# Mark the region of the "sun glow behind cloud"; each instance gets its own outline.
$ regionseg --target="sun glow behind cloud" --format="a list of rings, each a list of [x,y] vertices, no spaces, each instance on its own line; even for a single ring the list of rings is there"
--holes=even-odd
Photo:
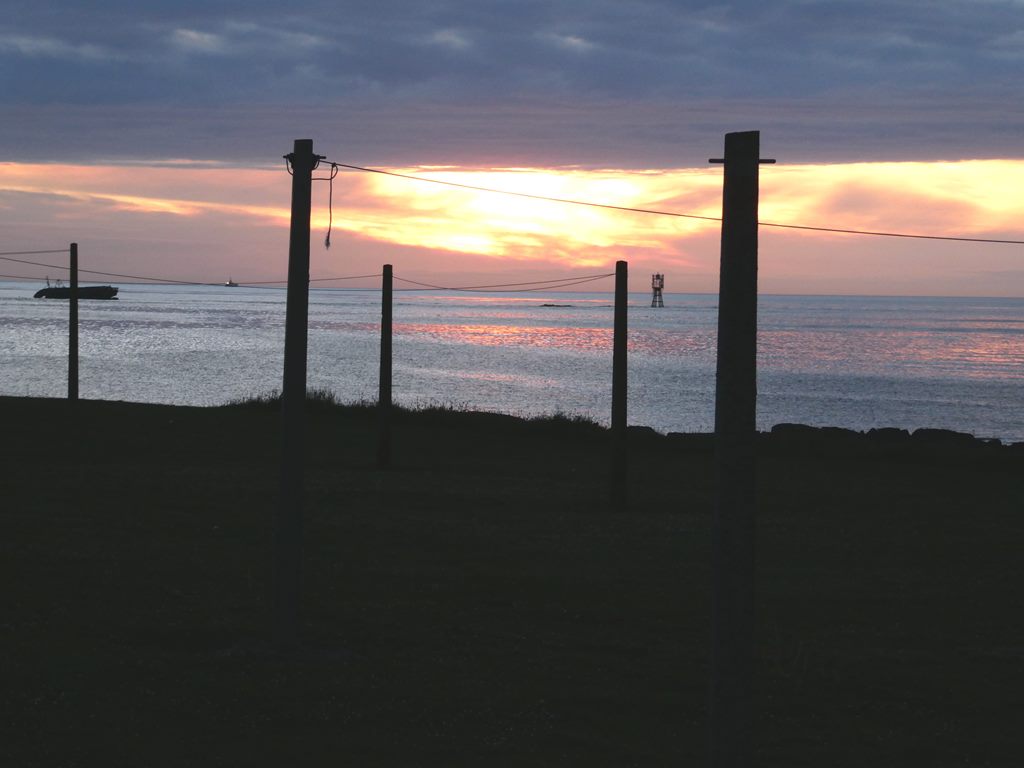
[[[920,163],[916,162],[830,165],[778,166],[762,171],[760,217],[762,221],[846,228],[860,228],[951,236],[973,236],[980,233],[1019,230],[1024,206],[1024,161],[976,160],[972,161]]]
[[[341,180],[351,180],[360,190],[355,200],[351,195],[336,213],[335,225],[353,232],[406,245],[465,252],[495,258],[553,262],[575,266],[607,265],[609,251],[648,250],[667,254],[677,250],[670,244],[707,225],[693,220],[659,217],[492,192],[486,192],[374,174],[359,177],[341,176]],[[682,176],[690,176],[688,187],[707,187],[702,204],[706,215],[716,215],[710,190],[717,182],[697,172],[643,172],[519,169],[462,169],[404,168],[395,172],[455,184],[470,185],[520,194],[593,202],[622,207],[656,204],[670,199]],[[317,224],[326,224],[324,214],[318,215]]]
[[[288,207],[273,204],[265,193],[269,172],[262,171],[230,170],[204,165],[198,168],[191,167],[191,161],[175,161],[152,167],[124,166],[60,166],[0,163],[0,193],[40,196],[61,201],[65,209],[97,214],[102,211],[173,215],[187,218],[206,215],[241,215],[266,223],[287,226],[290,214]],[[38,200],[35,206],[44,207]]]
[[[549,268],[556,275],[572,269],[607,268],[617,259],[681,276],[705,275],[701,290],[714,289],[709,277],[717,271],[717,222],[616,210],[486,192],[376,174],[342,172],[334,181],[332,213],[327,212],[327,183],[315,182],[313,227],[323,233],[330,217],[336,237],[349,236],[353,245],[375,243],[375,259],[390,245],[422,253],[417,265],[428,275],[432,263],[459,261],[485,271]],[[262,274],[277,273],[287,240],[290,180],[280,169],[237,169],[172,163],[150,166],[69,166],[0,164],[0,214],[7,220],[5,238],[11,246],[40,242],[59,223],[72,241],[85,223],[107,243],[113,269],[120,236],[136,250],[147,232],[198,251],[206,248],[209,263],[244,247],[250,268]],[[940,235],[1021,239],[1024,205],[1024,161],[979,160],[961,162],[770,166],[762,167],[760,217],[764,222]],[[622,170],[420,167],[388,170],[435,180],[563,199],[715,217],[721,214],[721,169]],[[857,264],[832,263],[825,257],[837,248],[860,248],[874,258],[909,246],[894,241],[763,228],[764,275],[785,278],[772,289],[801,292],[800,281],[827,274],[835,287],[857,277]],[[972,252],[971,263],[987,258],[989,272],[1010,274],[1019,286],[1024,270],[1022,246],[999,246],[999,251]],[[963,254],[929,262],[929,272],[953,272],[966,264]],[[200,280],[241,273],[239,265],[217,264],[215,274],[189,276]],[[920,260],[885,267],[912,276]],[[346,264],[346,250],[331,250],[333,263]],[[280,233],[266,238],[268,227]],[[232,248],[222,244],[239,238]]]

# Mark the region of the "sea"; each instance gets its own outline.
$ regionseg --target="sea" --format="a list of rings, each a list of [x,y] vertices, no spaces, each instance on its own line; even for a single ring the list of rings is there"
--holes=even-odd
[[[1024,298],[988,298],[761,295],[758,308],[758,428],[764,430],[783,422],[866,430],[881,427],[950,429],[1005,442],[1024,442]],[[492,293],[418,290],[394,292],[393,387],[395,402],[412,407],[441,406],[506,413],[527,417],[561,413],[610,423],[613,309],[611,292]],[[277,288],[121,284],[118,300],[80,302],[80,397],[209,407],[279,390],[282,378],[286,296]],[[628,423],[666,432],[713,432],[716,353],[717,295],[665,293],[663,309],[651,307],[651,293],[632,293],[628,309]],[[342,401],[375,401],[378,387],[381,303],[380,290],[312,289],[309,303],[308,386],[332,391]],[[0,281],[0,395],[60,398],[67,388],[68,301],[34,299],[35,283]]]

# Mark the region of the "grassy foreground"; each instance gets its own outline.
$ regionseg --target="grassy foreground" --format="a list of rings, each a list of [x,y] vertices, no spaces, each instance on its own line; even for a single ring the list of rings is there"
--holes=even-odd
[[[305,530],[304,654],[290,661],[262,652],[278,479],[279,417],[273,406],[239,405],[203,409],[110,403],[0,398],[2,440],[2,722],[0,764],[12,766],[680,766],[706,764],[710,521],[714,489],[710,438],[631,434],[631,510],[616,514],[607,507],[608,434],[594,425],[448,412],[401,413],[394,426],[394,468],[375,469],[375,420],[371,409],[311,406]],[[933,445],[780,435],[763,438],[760,464],[758,750],[762,766],[1019,766],[1024,747],[1021,699],[1024,646],[1024,451],[976,444]]]

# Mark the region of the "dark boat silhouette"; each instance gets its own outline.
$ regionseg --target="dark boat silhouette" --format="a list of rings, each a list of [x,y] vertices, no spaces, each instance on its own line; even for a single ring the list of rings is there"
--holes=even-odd
[[[107,300],[116,298],[119,288],[107,285],[105,286],[79,286],[77,290],[79,299],[100,299]],[[71,288],[63,285],[58,281],[52,286],[47,278],[47,286],[34,293],[34,298],[67,299],[71,298]]]

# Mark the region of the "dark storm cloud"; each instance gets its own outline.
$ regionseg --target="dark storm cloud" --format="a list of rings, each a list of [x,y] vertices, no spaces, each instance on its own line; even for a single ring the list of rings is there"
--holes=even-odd
[[[822,2],[791,0],[722,3],[586,1],[310,3],[289,10],[268,2],[176,3],[124,3],[16,3],[0,28],[0,85],[8,120],[0,142],[2,157],[17,160],[25,150],[67,158],[181,156],[252,161],[288,137],[309,136],[347,148],[367,162],[513,162],[607,164],[680,164],[691,142],[713,152],[725,130],[761,128],[767,142],[803,160],[1020,155],[1024,4],[1018,0],[987,0]]]

